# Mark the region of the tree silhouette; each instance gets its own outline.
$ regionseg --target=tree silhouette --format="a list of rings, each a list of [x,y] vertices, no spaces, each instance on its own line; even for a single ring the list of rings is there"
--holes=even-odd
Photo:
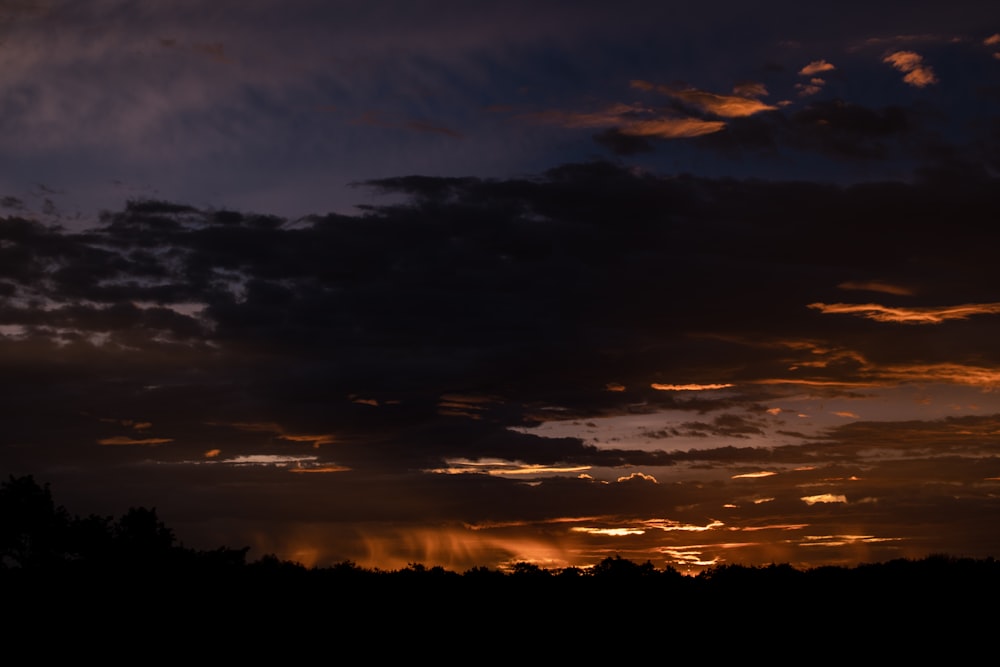
[[[55,505],[48,484],[41,486],[29,475],[24,477],[10,476],[8,481],[0,484],[0,565],[7,567],[33,568],[53,565],[64,560],[68,545],[69,516],[65,508]]]
[[[173,531],[160,521],[154,508],[131,507],[114,525],[113,532],[116,549],[123,556],[130,559],[152,560],[165,558],[172,553],[175,541]]]

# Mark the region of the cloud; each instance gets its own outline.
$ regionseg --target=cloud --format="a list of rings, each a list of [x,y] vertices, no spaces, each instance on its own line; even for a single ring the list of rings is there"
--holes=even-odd
[[[637,105],[615,104],[601,111],[593,112],[569,112],[556,110],[527,114],[521,117],[538,122],[555,124],[568,128],[589,128],[606,127],[611,128],[618,134],[629,137],[675,139],[696,137],[720,131],[725,128],[725,122],[704,120],[698,118],[663,114],[665,113]]]
[[[807,84],[798,83],[794,86],[799,92],[799,97],[805,97],[814,95],[822,91],[823,85],[822,80],[813,80],[814,82]]]
[[[767,96],[769,93],[766,87],[763,83],[751,81],[744,81],[736,84],[733,89],[734,94],[744,97],[758,97]]]
[[[888,107],[876,110],[837,99],[815,102],[791,114],[793,133],[786,138],[794,146],[817,149],[829,154],[858,159],[885,159],[889,152],[888,140],[905,134],[912,128],[910,118],[906,111],[899,107]]]
[[[799,70],[799,74],[805,76],[812,76],[819,73],[836,70],[835,66],[825,60],[817,60],[811,62]]]
[[[344,466],[332,465],[319,465],[321,466],[301,467],[297,467],[289,468],[289,472],[300,474],[321,474],[338,473],[350,471],[350,468]]]
[[[652,90],[672,98],[685,105],[692,107],[696,111],[724,118],[739,118],[777,109],[776,106],[766,104],[756,99],[742,95],[721,95],[692,88],[674,88],[669,86],[653,84],[642,80],[632,80],[631,87],[646,91]],[[762,89],[762,85],[751,89],[758,92]]]
[[[779,473],[772,471],[760,471],[756,472],[744,473],[732,475],[732,479],[754,479],[759,478],[770,477],[775,475]]]
[[[98,444],[106,446],[158,445],[165,444],[173,442],[173,439],[165,438],[134,438],[126,436],[116,436],[97,440]]]
[[[832,494],[828,493],[818,495],[801,497],[801,500],[809,505],[819,504],[840,503],[846,503],[847,501],[846,496],[839,494]]]
[[[873,291],[902,296],[911,296],[915,293],[909,288],[880,281],[846,281],[837,285],[839,288],[847,290],[856,290]]]
[[[639,472],[634,472],[626,476],[619,477],[616,481],[620,483],[635,481],[643,481],[650,482],[654,484],[658,484],[658,482],[654,476]]]
[[[658,391],[704,391],[717,390],[734,386],[730,383],[698,384],[671,384],[653,383],[649,386]]]
[[[922,88],[939,82],[932,68],[923,64],[923,57],[912,51],[895,51],[885,56],[882,61],[890,64],[898,70],[905,73],[904,81],[915,87]]]
[[[642,137],[654,137],[667,139],[686,138],[695,137],[720,131],[725,127],[725,123],[720,121],[705,121],[694,118],[678,118],[662,117],[657,118],[638,120],[626,123],[618,130],[624,134]]]
[[[890,307],[872,303],[860,304],[834,303],[835,304],[813,303],[809,307],[828,313],[858,314],[869,319],[881,322],[893,322],[911,324],[939,324],[949,320],[964,320],[974,315],[995,314],[1000,313],[1000,303],[968,304],[944,307]]]
[[[2,450],[4,469],[41,471],[97,503],[171,502],[179,535],[208,542],[206,511],[226,516],[234,539],[251,536],[255,549],[288,548],[299,529],[324,557],[369,556],[362,532],[396,558],[415,557],[408,540],[418,534],[523,545],[542,524],[573,558],[623,538],[570,532],[572,524],[606,530],[629,528],[619,517],[658,518],[663,526],[715,526],[698,547],[673,539],[690,531],[648,530],[622,556],[687,547],[710,560],[750,556],[731,539],[745,527],[817,525],[811,534],[844,535],[852,532],[798,498],[842,493],[829,478],[850,479],[852,498],[879,498],[865,506],[872,536],[893,539],[908,516],[918,528],[937,502],[954,502],[956,487],[903,480],[992,474],[948,454],[978,452],[996,423],[907,424],[888,413],[863,425],[834,415],[848,411],[873,419],[875,405],[896,397],[919,411],[994,410],[998,357],[998,318],[973,315],[993,308],[996,230],[980,222],[1000,215],[995,182],[867,183],[855,186],[665,175],[595,160],[516,178],[401,176],[364,183],[386,198],[355,215],[325,214],[296,219],[157,201],[133,201],[84,231],[53,227],[10,215],[0,221],[0,322],[21,334],[0,339],[5,378],[14,387],[0,407],[11,446]],[[966,311],[922,307],[944,325],[909,329],[867,324],[860,317],[831,317],[807,304],[835,304],[844,289],[867,289],[909,300],[899,286],[934,303],[964,304]],[[888,115],[822,105],[784,128],[804,133],[814,125],[866,139],[892,136]],[[139,499],[114,481],[123,469],[148,496]],[[918,405],[918,388],[940,386],[953,393]],[[790,554],[808,550],[797,531],[784,532]],[[660,483],[614,483],[638,470]],[[488,506],[498,526],[471,531]],[[414,532],[387,536],[385,526],[409,521]],[[599,517],[579,524],[551,522],[573,516]],[[635,420],[612,432],[606,419]],[[146,438],[168,425],[170,438]],[[734,478],[758,470],[778,475]],[[953,214],[973,206],[979,217]],[[189,482],[199,493],[175,493]],[[84,447],[103,440],[124,446]],[[986,493],[968,484],[961,493]]]

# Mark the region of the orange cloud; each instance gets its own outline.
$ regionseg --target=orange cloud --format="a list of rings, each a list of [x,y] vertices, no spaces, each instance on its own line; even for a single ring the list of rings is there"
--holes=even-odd
[[[692,106],[703,112],[726,118],[746,117],[764,111],[773,110],[778,107],[766,104],[750,97],[740,95],[726,96],[691,88],[680,90],[639,80],[631,82],[632,87],[644,90],[655,90]],[[759,90],[764,88],[760,86]]]
[[[675,97],[704,111],[723,117],[731,118],[736,117],[744,117],[765,111],[778,109],[773,105],[769,105],[754,99],[741,96],[725,96],[692,89],[675,93]]]
[[[309,467],[300,467],[288,468],[289,472],[296,473],[332,473],[350,471],[351,468],[339,465],[323,465],[325,466]]]
[[[811,62],[802,68],[799,72],[800,75],[809,76],[822,72],[836,70],[835,66],[825,60],[817,60]]]
[[[981,304],[967,304],[949,307],[907,308],[889,307],[871,303],[865,304],[850,304],[842,303],[830,304],[818,303],[808,304],[809,308],[817,309],[824,313],[836,313],[857,314],[876,321],[915,324],[938,324],[948,320],[963,319],[979,314],[1000,314],[1000,302]]]
[[[666,532],[680,531],[689,532],[705,532],[724,527],[724,523],[718,520],[712,520],[707,525],[687,524],[674,520],[657,518],[643,521],[643,524],[652,529],[657,529]]]
[[[651,475],[639,472],[634,472],[627,476],[622,476],[617,478],[616,482],[624,482],[636,480],[650,481],[655,484],[659,484],[656,478]]]
[[[229,425],[241,430],[252,432],[274,433],[277,438],[293,442],[309,442],[313,443],[313,447],[317,448],[322,445],[333,444],[335,440],[334,434],[301,434],[289,433],[280,425],[274,422],[237,422]]]
[[[116,436],[97,440],[98,444],[106,446],[135,445],[158,445],[173,442],[173,439],[165,438],[150,438],[138,439],[125,436]]]
[[[314,435],[308,434],[281,434],[277,438],[284,440],[295,442],[312,442],[314,449],[322,445],[333,444],[335,441],[333,434],[318,434]]]
[[[826,494],[819,495],[802,497],[801,500],[810,506],[818,503],[846,503],[847,501],[846,496],[842,495]]]
[[[931,68],[923,64],[923,57],[913,51],[897,51],[884,56],[883,62],[889,63],[898,70],[905,73],[904,81],[913,86],[921,88],[939,82]]]
[[[1000,44],[1000,33],[996,33],[991,36],[983,40],[984,44],[989,46],[996,45]]]
[[[981,367],[959,364],[917,364],[890,366],[876,366],[867,362],[862,359],[862,364],[849,379],[785,378],[766,378],[753,381],[753,384],[768,385],[792,385],[812,387],[850,388],[869,387],[881,387],[906,383],[947,383],[960,385],[981,387],[985,390],[993,390],[1000,386],[1000,370],[988,367]],[[801,413],[799,417],[808,417]]]
[[[635,122],[620,128],[623,134],[635,136],[647,136],[671,139],[676,138],[689,138],[717,132],[725,128],[725,123],[720,121],[705,121],[693,118],[663,118]]]
[[[684,385],[654,383],[649,386],[654,389],[660,391],[695,391],[714,390],[732,387],[732,384],[682,384]]]
[[[579,532],[594,535],[603,535],[616,537],[620,537],[634,535],[643,535],[647,531],[637,528],[603,528],[581,527],[572,527],[570,532]]]
[[[720,121],[707,121],[695,118],[658,115],[652,110],[636,105],[616,104],[604,110],[591,113],[584,113],[557,111],[548,111],[529,115],[528,117],[537,121],[552,123],[570,128],[616,127],[621,133],[632,136],[657,137],[670,139],[695,137],[720,131],[725,127],[725,123]]]
[[[881,292],[889,294],[909,296],[913,295],[913,291],[907,288],[878,281],[847,281],[836,286],[839,288],[849,290],[861,290]]]
[[[450,467],[426,470],[425,472],[440,474],[458,474],[483,473],[494,476],[547,476],[557,474],[576,473],[590,470],[591,466],[587,465],[562,467],[531,464],[526,464],[522,462],[499,459],[472,460],[461,458],[445,460]]]
[[[992,389],[1000,385],[1000,370],[990,367],[981,367],[959,364],[913,364],[915,365],[887,367],[878,370],[886,379],[903,382],[946,382],[964,385],[979,386]]]

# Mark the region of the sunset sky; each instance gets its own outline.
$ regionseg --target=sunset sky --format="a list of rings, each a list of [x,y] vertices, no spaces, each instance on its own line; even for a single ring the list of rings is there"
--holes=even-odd
[[[313,566],[345,561],[391,570],[416,562],[457,570],[525,561],[549,568],[591,565],[612,554],[690,573],[715,564],[845,565],[935,554],[1000,557],[1000,8],[978,0],[844,3],[749,2],[293,0],[194,1],[0,0],[0,476],[34,474],[72,514],[119,515],[132,506],[153,507],[186,547],[240,547]]]

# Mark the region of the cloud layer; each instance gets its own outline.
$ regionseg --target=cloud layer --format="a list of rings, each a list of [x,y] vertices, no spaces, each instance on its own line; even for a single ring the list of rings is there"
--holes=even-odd
[[[512,179],[397,177],[367,183],[393,201],[354,216],[332,214],[300,220],[137,200],[91,229],[74,233],[11,215],[0,221],[4,294],[0,346],[6,377],[19,388],[5,400],[4,468],[55,479],[67,495],[98,509],[139,495],[199,540],[223,534],[261,548],[293,553],[295,541],[312,544],[314,558],[403,561],[444,556],[443,543],[465,543],[450,565],[528,557],[563,565],[617,551],[691,564],[765,557],[808,563],[814,554],[911,553],[934,544],[931,532],[910,517],[967,502],[981,521],[993,511],[995,400],[998,327],[991,230],[953,213],[953,205],[1000,215],[994,182],[840,186],[660,177],[601,162],[562,165],[536,177]],[[972,525],[948,523],[946,538],[972,539]],[[843,300],[860,289],[875,290],[882,303]],[[915,489],[942,488],[915,504]],[[835,517],[817,511],[830,504],[846,508]],[[867,538],[849,527],[863,514]],[[753,531],[733,546],[733,531]]]

